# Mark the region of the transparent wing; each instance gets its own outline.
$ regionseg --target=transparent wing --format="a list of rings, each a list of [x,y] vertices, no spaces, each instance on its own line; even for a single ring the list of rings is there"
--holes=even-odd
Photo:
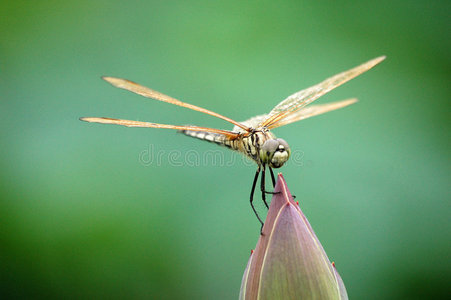
[[[276,106],[273,109],[268,115],[269,116],[258,125],[261,127],[269,127],[291,114],[294,113],[317,99],[321,96],[370,69],[385,59],[385,55],[371,60],[354,68],[331,77],[316,85],[298,92],[290,96],[281,102]]]
[[[353,98],[354,99],[349,99],[325,104],[315,105],[309,106],[299,110],[297,112],[293,113],[288,116],[269,126],[268,129],[272,129],[283,126],[302,120],[315,116],[331,111],[339,109],[347,106],[357,102],[357,99]]]
[[[194,126],[183,126],[160,124],[156,123],[136,121],[130,120],[117,119],[101,117],[84,117],[79,119],[82,121],[98,123],[107,124],[112,124],[130,127],[160,128],[167,129],[198,131],[217,133],[222,134],[226,136],[231,139],[237,138],[240,134],[230,131],[217,129],[204,127]]]
[[[117,78],[113,77],[101,77],[106,81],[116,87],[127,90],[145,97],[165,102],[187,108],[204,113],[208,114],[215,117],[222,119],[231,123],[249,132],[251,129],[238,122],[214,112],[200,107],[183,102],[161,93],[153,90],[131,81],[124,79]]]

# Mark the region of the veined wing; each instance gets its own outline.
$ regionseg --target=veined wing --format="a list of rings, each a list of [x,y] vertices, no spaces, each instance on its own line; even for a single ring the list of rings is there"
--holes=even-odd
[[[194,105],[183,102],[161,93],[153,90],[131,81],[124,79],[112,77],[101,77],[106,81],[116,87],[127,90],[145,97],[161,101],[180,106],[204,113],[208,114],[215,117],[222,119],[231,123],[239,127],[248,132],[251,129],[238,122],[214,112]]]
[[[385,55],[380,57],[376,58],[347,71],[340,73],[332,77],[327,79],[320,83],[311,87],[300,91],[290,96],[275,106],[266,119],[259,124],[259,127],[269,127],[291,114],[294,113],[317,99],[321,96],[370,69],[385,59]]]
[[[233,139],[237,138],[240,134],[230,131],[217,129],[204,127],[194,126],[182,126],[161,124],[157,123],[145,122],[129,120],[118,119],[99,117],[84,117],[79,119],[82,121],[98,123],[107,124],[112,124],[130,127],[137,127],[156,128],[171,129],[180,130],[199,131],[216,133],[224,135],[229,139]]]
[[[315,116],[331,111],[342,108],[357,102],[357,99],[353,98],[354,99],[350,99],[324,104],[308,106],[293,113],[273,124],[267,127],[268,129],[272,129],[283,126],[302,120]]]
[[[341,108],[345,107],[354,103],[358,100],[354,98],[325,104],[315,105],[308,106],[301,109],[296,112],[291,114],[283,119],[267,127],[268,129],[272,129],[286,125],[305,119],[321,114]],[[245,125],[253,128],[257,128],[259,123],[267,119],[270,114],[262,114],[241,122],[241,123]],[[233,132],[234,131],[240,128],[234,128]]]

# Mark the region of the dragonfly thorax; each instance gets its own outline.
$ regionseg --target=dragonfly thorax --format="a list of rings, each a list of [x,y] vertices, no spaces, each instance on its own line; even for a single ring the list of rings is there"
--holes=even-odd
[[[280,138],[266,140],[260,149],[260,158],[261,162],[268,165],[273,168],[279,168],[289,159],[291,152],[290,148],[286,141]]]

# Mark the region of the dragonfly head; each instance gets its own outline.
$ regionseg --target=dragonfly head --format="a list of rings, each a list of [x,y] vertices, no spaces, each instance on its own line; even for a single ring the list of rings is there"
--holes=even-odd
[[[279,168],[289,159],[291,152],[290,148],[286,141],[282,139],[278,138],[276,139],[270,139],[266,141],[262,146],[260,150],[260,158],[263,163],[268,165],[273,168]]]

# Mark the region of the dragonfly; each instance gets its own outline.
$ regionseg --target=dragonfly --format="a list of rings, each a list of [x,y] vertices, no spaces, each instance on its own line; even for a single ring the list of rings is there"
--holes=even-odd
[[[253,202],[257,182],[261,172],[260,188],[262,195],[262,199],[267,209],[266,193],[272,193],[265,190],[265,173],[267,167],[270,171],[273,188],[276,184],[273,170],[282,167],[289,159],[291,150],[287,142],[283,139],[276,137],[270,130],[348,106],[356,102],[355,98],[325,104],[309,105],[320,97],[341,85],[372,68],[384,60],[386,56],[380,56],[348,70],[331,77],[313,86],[294,93],[278,104],[267,114],[259,115],[242,122],[238,122],[234,120],[207,109],[184,102],[131,81],[124,79],[112,77],[102,77],[105,81],[118,88],[124,89],[145,97],[172,104],[210,115],[228,122],[234,125],[233,129],[229,130],[187,125],[170,125],[157,123],[102,117],[81,117],[82,121],[105,124],[112,124],[130,127],[173,129],[191,137],[217,144],[242,153],[257,164],[257,169],[252,184],[250,196],[250,204],[255,215],[263,228],[263,222],[256,209]]]

